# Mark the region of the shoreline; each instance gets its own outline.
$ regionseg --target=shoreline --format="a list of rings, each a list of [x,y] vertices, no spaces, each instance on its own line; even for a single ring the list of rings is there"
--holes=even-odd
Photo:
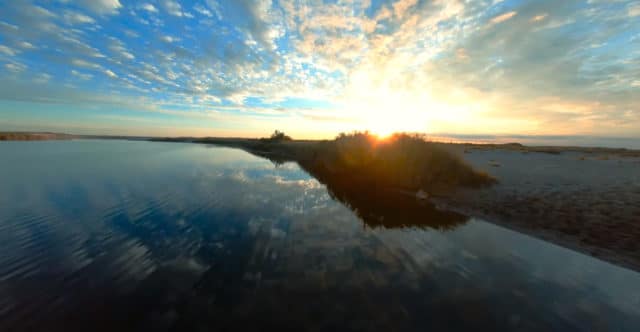
[[[561,144],[557,145],[541,144],[524,144],[517,142],[469,142],[463,140],[451,141],[448,137],[432,136],[426,136],[427,139],[436,138],[429,141],[438,145],[450,147],[458,147],[468,151],[479,150],[493,150],[497,149],[532,153],[536,152],[540,153],[557,154],[565,152],[578,152],[587,155],[602,153],[614,155],[633,157],[640,157],[640,148],[616,147],[594,145],[581,145]],[[257,138],[231,137],[171,137],[108,135],[91,135],[50,132],[4,131],[0,131],[0,141],[18,141],[76,139],[134,140],[142,140],[158,142],[179,142],[244,145],[261,141]],[[297,139],[292,141],[296,143],[314,143],[332,141],[328,139]]]
[[[555,147],[527,146],[515,143],[498,144],[447,143],[433,142],[461,158],[475,169],[481,170],[498,179],[498,183],[487,188],[460,188],[442,195],[429,195],[428,200],[440,209],[481,219],[633,270],[640,271],[640,150],[619,148]],[[265,142],[258,139],[226,138],[136,138],[132,139],[159,142],[175,142],[209,144],[241,149],[257,156],[269,159],[275,163],[296,162],[301,168],[333,190],[339,200],[345,200],[340,194],[350,195],[346,203],[356,202],[361,205],[368,199],[388,200],[388,197],[368,197],[365,189],[350,190],[349,185],[335,181],[330,175],[317,170],[307,161],[314,156],[310,146],[324,141]],[[73,136],[78,139],[128,139],[125,137]],[[385,212],[393,211],[393,206],[387,206]],[[364,194],[366,199],[357,199]]]
[[[487,172],[498,179],[498,184],[484,188],[462,188],[444,195],[430,195],[429,201],[442,210],[478,218],[597,258],[636,271],[640,271],[640,151],[627,149],[568,147],[529,147],[516,144],[463,144],[437,143],[462,158],[476,168]],[[192,140],[192,142],[239,148],[258,156],[277,162],[295,161],[314,177],[319,178],[302,163],[294,158],[285,146],[266,146],[255,140],[231,139]],[[303,149],[308,142],[291,142],[295,149]],[[182,138],[153,141],[184,142]]]

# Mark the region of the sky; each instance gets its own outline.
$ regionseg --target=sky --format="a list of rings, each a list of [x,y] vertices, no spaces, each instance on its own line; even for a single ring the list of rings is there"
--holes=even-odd
[[[477,0],[195,0],[191,1],[65,0],[0,0],[0,130],[51,131],[84,134],[175,136],[264,136],[279,128],[295,138],[321,138],[355,130],[369,130],[382,136],[394,131],[475,135],[578,135],[640,137],[640,1],[601,0]]]

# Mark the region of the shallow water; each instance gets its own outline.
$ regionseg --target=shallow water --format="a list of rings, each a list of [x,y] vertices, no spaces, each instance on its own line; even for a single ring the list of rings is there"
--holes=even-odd
[[[403,227],[374,227],[360,219],[362,208],[357,213],[330,196],[326,188],[293,163],[278,166],[239,150],[178,143],[84,140],[57,142],[0,142],[0,331],[27,330],[248,330],[275,328],[283,330],[474,330],[589,330],[640,331],[640,274],[473,218],[456,223],[451,227],[432,227],[430,220],[407,220]],[[414,214],[399,214],[404,218],[421,219]]]

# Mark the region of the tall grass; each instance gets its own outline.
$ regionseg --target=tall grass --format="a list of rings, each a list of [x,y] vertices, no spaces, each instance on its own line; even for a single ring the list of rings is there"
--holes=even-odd
[[[371,184],[375,184],[408,189],[423,189],[433,193],[448,191],[457,187],[479,187],[496,183],[495,179],[484,173],[476,171],[457,156],[437,145],[426,140],[423,136],[401,133],[382,140],[366,132],[356,132],[349,134],[340,134],[334,141],[320,142],[313,159],[314,168],[321,168],[335,176],[347,176],[355,180],[365,180]]]

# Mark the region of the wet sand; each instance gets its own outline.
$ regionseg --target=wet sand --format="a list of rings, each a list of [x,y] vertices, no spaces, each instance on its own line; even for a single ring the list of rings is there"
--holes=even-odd
[[[484,219],[555,243],[636,270],[640,270],[640,154],[632,150],[592,149],[584,148],[563,148],[541,149],[537,153],[535,148],[519,148],[515,146],[490,146],[450,145],[449,147],[477,169],[485,171],[498,179],[499,183],[489,188],[468,190],[464,189],[446,197],[437,197],[433,200],[441,207]]]

